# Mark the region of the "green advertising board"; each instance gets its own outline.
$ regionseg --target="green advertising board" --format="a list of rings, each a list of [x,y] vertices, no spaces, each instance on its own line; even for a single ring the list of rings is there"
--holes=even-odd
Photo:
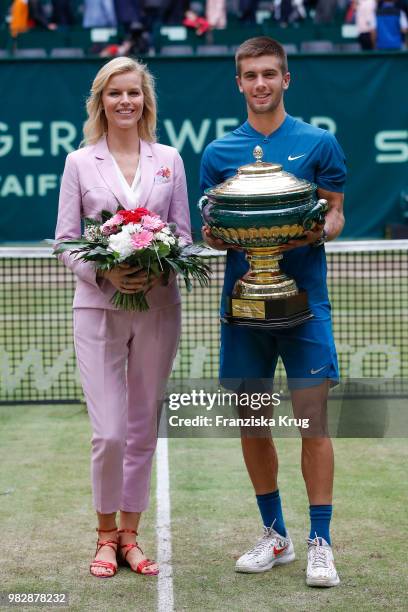
[[[286,96],[286,108],[290,114],[335,133],[346,154],[348,165],[348,178],[345,203],[346,225],[343,236],[349,238],[382,237],[386,223],[401,221],[400,194],[408,188],[408,55],[404,53],[315,56],[295,56],[290,60],[291,84]],[[53,236],[57,211],[59,183],[66,155],[79,145],[85,113],[84,106],[91,82],[102,60],[31,61],[5,60],[0,62],[0,71],[2,86],[0,124],[0,197],[2,218],[0,241],[36,241]],[[177,147],[184,159],[188,180],[194,235],[199,236],[200,220],[196,208],[200,157],[205,147],[211,140],[232,130],[245,119],[245,104],[234,83],[234,65],[232,57],[199,58],[150,58],[146,61],[156,78],[159,104],[159,141]]]

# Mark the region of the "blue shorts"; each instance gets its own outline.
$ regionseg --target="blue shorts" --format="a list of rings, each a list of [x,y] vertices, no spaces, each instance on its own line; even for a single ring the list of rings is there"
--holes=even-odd
[[[279,355],[281,357],[287,374],[289,388],[305,388],[321,384],[327,379],[334,385],[339,381],[338,360],[332,330],[330,311],[330,304],[322,304],[312,309],[315,317],[298,326],[283,330],[276,330],[253,328],[221,323],[220,375],[220,384],[229,389],[236,389],[240,381],[269,380],[272,384]]]

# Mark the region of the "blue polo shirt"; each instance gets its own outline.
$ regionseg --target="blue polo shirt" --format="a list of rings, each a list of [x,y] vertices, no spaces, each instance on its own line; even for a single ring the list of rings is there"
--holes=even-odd
[[[256,145],[260,145],[264,151],[263,161],[280,163],[285,170],[300,178],[316,183],[319,188],[334,192],[343,192],[346,174],[345,159],[344,154],[335,137],[327,131],[310,125],[287,114],[281,126],[271,134],[266,136],[256,131],[247,121],[228,135],[209,144],[203,154],[200,173],[200,186],[202,191],[223,182],[236,173],[238,167],[254,161],[253,150]],[[299,288],[307,290],[310,306],[315,315],[318,316],[319,304],[327,306],[329,302],[326,281],[326,261],[324,247],[316,248],[308,245],[291,250],[284,254],[281,264],[282,269],[294,278]],[[223,296],[231,295],[235,283],[248,269],[248,264],[243,253],[229,249],[227,253],[227,262],[224,281]],[[224,298],[221,305],[221,314],[224,314]]]

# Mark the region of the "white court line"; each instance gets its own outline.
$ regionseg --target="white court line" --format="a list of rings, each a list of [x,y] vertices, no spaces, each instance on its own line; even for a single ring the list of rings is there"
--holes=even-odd
[[[171,516],[170,505],[169,482],[168,440],[165,434],[165,437],[159,437],[157,446],[156,457],[157,487],[156,485],[157,511],[156,523],[157,541],[157,559],[160,569],[158,577],[158,612],[173,612],[174,608],[173,582],[171,560],[172,551],[171,538]]]

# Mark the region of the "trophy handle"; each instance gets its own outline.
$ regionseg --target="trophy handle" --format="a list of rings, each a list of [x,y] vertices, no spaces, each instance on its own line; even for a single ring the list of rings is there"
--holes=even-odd
[[[324,222],[325,215],[328,210],[328,204],[327,200],[323,199],[319,199],[315,205],[304,217],[302,222],[303,228],[307,231],[311,229],[314,223],[318,223],[320,224]]]
[[[199,200],[197,205],[199,210],[201,214],[203,211],[204,206],[208,203],[208,199],[207,196],[203,195]]]

